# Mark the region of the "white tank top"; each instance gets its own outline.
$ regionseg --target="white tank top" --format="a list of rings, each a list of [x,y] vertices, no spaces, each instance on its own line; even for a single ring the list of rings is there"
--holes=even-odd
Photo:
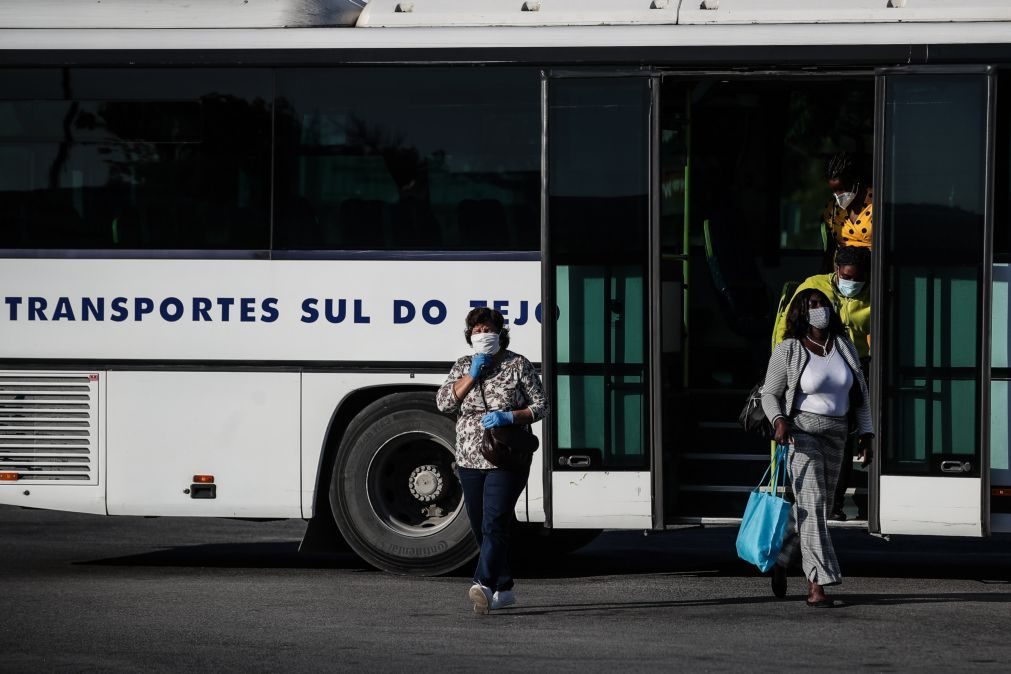
[[[845,416],[849,410],[849,395],[853,380],[853,373],[839,352],[838,344],[834,344],[832,349],[827,356],[819,356],[809,351],[809,360],[803,371],[800,381],[800,388],[795,397],[794,407],[802,411],[828,416],[839,417]]]

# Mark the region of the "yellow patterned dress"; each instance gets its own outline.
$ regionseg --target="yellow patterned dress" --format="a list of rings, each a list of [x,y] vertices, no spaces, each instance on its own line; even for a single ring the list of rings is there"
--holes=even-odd
[[[822,215],[823,220],[828,227],[838,247],[846,246],[870,248],[873,217],[872,190],[868,189],[864,202],[864,206],[855,221],[851,220],[847,209],[840,208],[836,203],[834,198],[830,200]]]

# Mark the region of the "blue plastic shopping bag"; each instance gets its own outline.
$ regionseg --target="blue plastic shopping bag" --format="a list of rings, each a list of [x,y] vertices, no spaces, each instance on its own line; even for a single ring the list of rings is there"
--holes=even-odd
[[[791,504],[777,494],[780,473],[785,483],[787,456],[787,447],[779,445],[773,460],[763,476],[758,486],[751,493],[742,521],[736,543],[737,552],[740,558],[755,565],[763,572],[769,571],[774,565],[782,546],[790,512]],[[768,491],[761,491],[761,486],[771,472]]]

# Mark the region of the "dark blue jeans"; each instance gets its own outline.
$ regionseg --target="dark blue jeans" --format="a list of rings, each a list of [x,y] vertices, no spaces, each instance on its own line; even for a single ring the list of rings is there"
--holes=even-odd
[[[517,501],[527,482],[529,467],[519,471],[500,469],[483,470],[459,467],[458,472],[464,495],[466,508],[472,529],[480,548],[480,554],[473,581],[497,591],[511,590],[514,584],[509,565],[509,540]]]

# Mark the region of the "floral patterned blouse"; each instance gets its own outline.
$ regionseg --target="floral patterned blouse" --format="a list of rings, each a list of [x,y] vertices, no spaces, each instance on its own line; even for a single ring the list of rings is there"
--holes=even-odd
[[[511,411],[529,408],[535,422],[541,420],[547,412],[547,402],[541,381],[532,364],[527,358],[506,349],[502,362],[491,370],[485,369],[481,379],[489,411]],[[478,385],[474,386],[462,400],[458,400],[453,390],[454,384],[470,371],[472,356],[468,355],[458,359],[451,369],[446,381],[438,391],[436,399],[437,407],[444,412],[457,414],[456,462],[459,467],[479,469],[491,469],[496,468],[482,457],[480,450],[484,429],[479,421],[486,412]]]

